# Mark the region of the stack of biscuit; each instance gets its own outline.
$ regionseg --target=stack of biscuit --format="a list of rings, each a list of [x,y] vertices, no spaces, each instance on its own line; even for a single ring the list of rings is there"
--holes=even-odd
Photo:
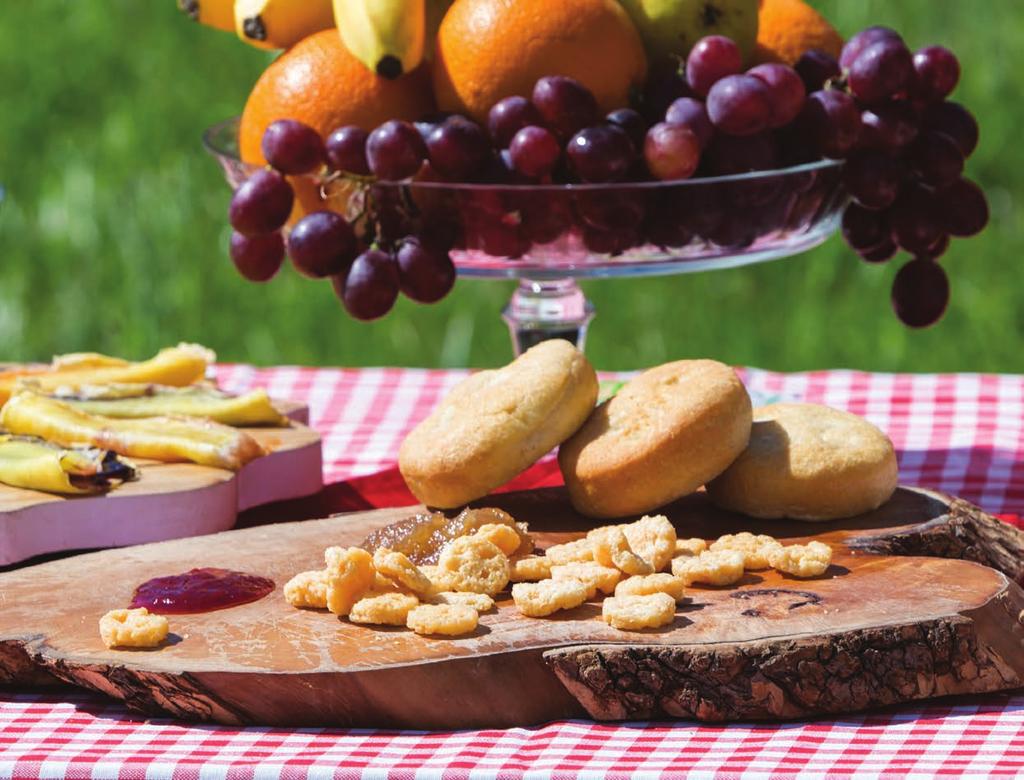
[[[583,354],[565,340],[544,341],[501,369],[476,373],[462,382],[405,440],[399,454],[400,471],[413,494],[427,506],[452,509],[476,500],[515,477],[555,447],[569,496],[576,511],[593,518],[620,518],[648,513],[706,486],[710,499],[721,507],[754,517],[823,520],[852,516],[875,509],[890,498],[897,484],[895,451],[890,441],[879,429],[855,415],[813,404],[777,404],[753,410],[749,395],[734,370],[713,360],[681,360],[653,368],[632,379],[612,398],[597,406],[598,383],[595,371]]]

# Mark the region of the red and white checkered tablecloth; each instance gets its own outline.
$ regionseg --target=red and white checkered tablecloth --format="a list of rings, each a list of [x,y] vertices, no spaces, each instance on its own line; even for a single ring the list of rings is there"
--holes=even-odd
[[[645,777],[653,775],[732,778],[1024,776],[1024,692],[930,702],[844,718],[776,725],[740,724],[557,722],[536,728],[438,733],[313,729],[237,729],[140,718],[114,702],[87,693],[0,690],[0,777],[164,778],[397,777]],[[861,414],[888,431],[899,451],[902,481],[958,494],[1015,523],[1024,511],[1024,377],[980,375],[889,375],[842,371],[782,374],[746,369],[742,375],[756,401],[780,399],[822,402]],[[323,434],[326,480],[346,480],[371,502],[400,493],[392,467],[401,438],[465,372],[392,369],[351,370],[222,366],[216,371],[221,384],[232,391],[264,386],[274,395],[309,402],[312,424]],[[553,469],[540,465],[536,484],[552,479]]]

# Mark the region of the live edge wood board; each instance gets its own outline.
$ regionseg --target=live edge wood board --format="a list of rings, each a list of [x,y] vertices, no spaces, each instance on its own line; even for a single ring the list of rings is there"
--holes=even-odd
[[[756,521],[716,511],[698,494],[666,510],[681,535],[709,538],[747,528],[790,540],[814,537],[834,545],[834,564],[822,578],[798,581],[770,572],[749,573],[737,588],[693,588],[671,628],[621,633],[599,622],[595,603],[541,621],[520,616],[507,599],[466,639],[431,639],[407,631],[354,626],[325,612],[296,610],[285,604],[279,588],[296,571],[320,567],[325,545],[357,545],[372,529],[409,515],[410,509],[389,509],[90,554],[0,575],[0,680],[23,685],[47,674],[109,695],[142,712],[230,724],[368,726],[437,729],[526,725],[569,716],[614,719],[776,720],[852,711],[942,695],[997,691],[1024,686],[1024,535],[961,501],[925,491],[901,489],[887,506],[862,518],[814,525]],[[96,621],[107,609],[128,604],[134,587],[147,578],[186,570],[194,566],[229,567],[270,576],[279,586],[267,599],[237,608],[194,616],[171,616],[171,643],[155,651],[109,651],[100,643]],[[502,506],[529,523],[542,547],[576,537],[590,524],[572,511],[560,489],[497,496],[485,503]]]

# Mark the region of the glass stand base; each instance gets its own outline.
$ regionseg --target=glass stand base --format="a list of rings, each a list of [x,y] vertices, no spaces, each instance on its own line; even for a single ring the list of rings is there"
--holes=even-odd
[[[503,311],[503,317],[510,329],[515,353],[518,356],[541,341],[552,339],[565,339],[576,345],[580,350],[584,350],[587,329],[594,316],[594,305],[586,299],[574,278],[548,280],[521,279],[518,287],[509,303]]]

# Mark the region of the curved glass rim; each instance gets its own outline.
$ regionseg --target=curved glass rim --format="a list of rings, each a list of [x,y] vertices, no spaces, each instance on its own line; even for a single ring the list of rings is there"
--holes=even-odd
[[[713,177],[670,180],[666,181],[556,184],[517,184],[417,181],[407,180],[396,182],[375,182],[376,186],[410,187],[416,189],[430,189],[472,191],[508,190],[566,192],[617,189],[657,189],[665,187],[694,187],[752,181],[783,176],[841,168],[844,160],[824,159],[813,162],[784,168]],[[226,158],[243,165],[236,148],[227,148],[218,143],[218,137],[226,131],[238,126],[241,117],[236,116],[214,124],[203,133],[202,141],[207,151],[212,155]]]

